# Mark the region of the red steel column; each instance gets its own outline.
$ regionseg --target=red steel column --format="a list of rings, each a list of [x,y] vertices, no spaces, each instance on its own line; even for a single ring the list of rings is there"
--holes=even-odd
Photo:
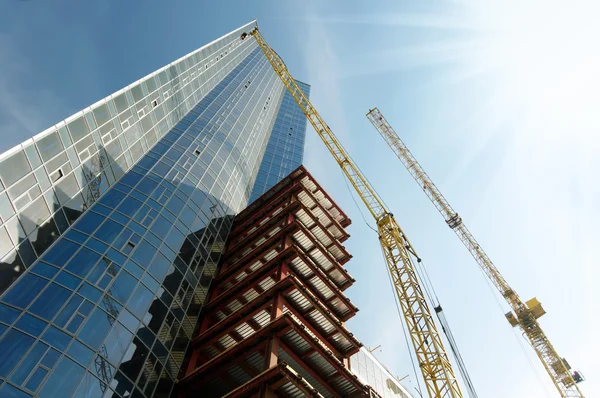
[[[274,336],[270,338],[266,348],[265,354],[264,367],[265,370],[277,365],[278,360],[279,342],[279,336]],[[281,294],[277,294],[273,299],[273,302],[271,312],[271,322],[283,314],[283,307],[284,299]],[[289,274],[289,269],[286,262],[282,262],[277,273],[277,282],[282,280]]]

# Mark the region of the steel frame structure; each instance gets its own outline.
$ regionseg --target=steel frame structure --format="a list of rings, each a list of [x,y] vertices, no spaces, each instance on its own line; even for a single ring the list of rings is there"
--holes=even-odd
[[[341,243],[349,236],[342,225],[349,226],[350,220],[330,199],[304,168],[300,167],[236,217],[223,255],[219,273],[213,280],[207,302],[203,307],[197,333],[190,346],[191,352],[184,377],[180,381],[180,397],[194,396],[200,390],[206,395],[256,396],[263,397],[287,396],[291,390],[314,396],[337,396],[374,397],[379,396],[355,376],[347,367],[347,360],[363,346],[343,323],[356,314],[357,309],[342,292],[355,282],[343,266],[351,257]]]
[[[332,131],[302,91],[288,70],[284,62],[268,44],[256,28],[249,34],[255,38],[261,49],[284,84],[336,161],[366,206],[376,222],[380,242],[385,259],[410,337],[427,390],[429,397],[463,397],[462,393],[436,326],[430,309],[417,277],[413,258],[418,260],[418,256],[391,212],[386,207],[366,178],[355,164]],[[248,35],[244,33],[240,38],[245,39]]]

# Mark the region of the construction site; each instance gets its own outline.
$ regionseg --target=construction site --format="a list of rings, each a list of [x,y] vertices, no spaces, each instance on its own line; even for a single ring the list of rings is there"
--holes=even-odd
[[[255,19],[193,51],[0,154],[0,397],[173,398],[215,397],[426,398],[484,398],[497,389],[497,396],[582,398],[593,381],[588,344],[564,344],[580,326],[563,308],[580,305],[575,291],[590,281],[573,284],[574,270],[555,251],[585,252],[583,231],[561,247],[556,242],[571,232],[557,227],[572,222],[563,208],[523,199],[523,210],[507,201],[504,208],[487,208],[485,198],[503,190],[502,198],[522,196],[532,180],[524,177],[520,191],[473,182],[492,180],[497,168],[512,161],[501,149],[508,140],[537,141],[535,136],[489,135],[478,141],[455,132],[470,123],[480,129],[480,115],[469,115],[453,134],[437,133],[425,137],[405,136],[404,116],[413,111],[417,120],[455,111],[451,106],[415,110],[409,97],[384,95],[367,109],[341,109],[349,91],[358,105],[398,89],[384,86],[373,76],[396,74],[399,88],[432,65],[402,66],[402,74],[383,66],[388,53],[376,50],[343,61],[363,70],[336,77],[331,37],[316,28],[326,23],[375,28],[367,16],[310,19],[305,30],[293,37],[310,49],[321,46],[307,61],[323,74],[294,74],[297,63],[284,63],[291,49],[276,50],[286,39],[264,33]],[[379,17],[388,25],[417,26],[433,36],[453,23],[418,19]],[[533,244],[522,241],[519,231],[551,230],[557,240]],[[500,148],[491,162],[473,160],[494,153],[473,149],[469,158],[456,148],[468,146]],[[578,168],[564,159],[546,173],[549,180]],[[542,213],[545,223],[527,223],[517,216],[530,212]],[[437,186],[432,179],[444,168],[453,168]],[[560,194],[578,196],[578,188],[560,186]],[[338,39],[372,45],[358,35]],[[464,170],[471,168],[478,178],[463,179]],[[503,132],[514,126],[493,119]],[[311,92],[331,91],[330,96],[310,97]],[[342,116],[359,112],[360,122]],[[538,263],[540,246],[549,252]],[[314,81],[310,84],[295,79],[306,75]],[[496,96],[485,106],[498,107]],[[305,161],[304,147],[312,149]],[[549,274],[559,281],[549,285]]]
[[[358,311],[341,292],[354,281],[342,266],[351,257],[341,244],[348,236],[343,229],[350,221],[304,168],[294,172],[236,217],[217,279],[213,284],[198,335],[195,339],[186,373],[180,384],[183,397],[192,397],[200,390],[211,396],[238,397],[321,396],[342,397],[407,396],[405,390],[390,394],[362,383],[349,370],[349,356],[357,353],[361,344],[342,324]],[[442,308],[425,273],[416,269],[421,260],[392,214],[295,81],[283,61],[267,43],[258,30],[241,34],[241,40],[255,40],[339,166],[372,217],[376,226],[383,255],[425,387],[420,394],[432,398],[478,396]],[[585,378],[557,353],[537,320],[547,312],[536,297],[523,301],[510,286],[467,228],[461,217],[450,205],[379,110],[374,107],[365,115],[457,236],[510,308],[505,317],[510,326],[519,329],[543,365],[561,397],[583,397],[578,385]]]

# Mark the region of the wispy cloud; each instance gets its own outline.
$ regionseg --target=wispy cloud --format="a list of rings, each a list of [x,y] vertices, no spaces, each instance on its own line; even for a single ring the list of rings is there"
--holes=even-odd
[[[5,35],[0,35],[0,50],[2,48],[3,60],[0,64],[0,135],[2,139],[0,143],[0,152],[7,150],[48,127],[48,116],[66,108],[59,95],[46,89],[26,85],[29,75],[36,72],[25,55],[19,50],[15,40]]]
[[[456,2],[456,8],[443,13],[365,14],[311,17],[308,23],[322,31],[362,32],[349,39],[349,49],[337,49],[337,61],[344,66],[336,78],[326,81],[315,80],[315,85],[348,83],[355,79],[385,73],[390,85],[403,86],[399,82],[408,75],[392,74],[410,71],[425,99],[421,98],[433,121],[426,126],[440,130],[420,138],[449,165],[441,179],[434,178],[450,199],[463,198],[455,203],[475,233],[484,232],[479,238],[511,282],[527,298],[537,293],[552,313],[543,323],[557,348],[586,372],[599,372],[598,364],[589,359],[589,346],[576,341],[594,341],[589,332],[599,328],[598,320],[588,315],[599,300],[598,291],[597,242],[600,238],[597,226],[600,222],[600,186],[595,182],[600,171],[600,119],[597,115],[600,104],[600,53],[596,42],[600,32],[596,19],[600,10],[594,2],[576,1],[570,8],[557,1],[510,2],[505,3],[481,2]],[[528,374],[515,383],[522,392],[535,389],[535,383],[525,380],[534,374]],[[311,51],[326,44],[323,39],[313,37]],[[583,388],[591,392],[598,384],[589,380]],[[382,330],[372,334],[383,341],[389,341]],[[312,58],[311,63],[327,70],[322,60]],[[398,114],[410,120],[411,116],[398,110]],[[550,381],[540,369],[544,384]],[[569,313],[568,323],[560,314]],[[379,85],[384,79],[372,79]],[[354,42],[364,39],[360,47]],[[527,365],[519,365],[527,373]]]
[[[342,94],[339,77],[341,71],[338,58],[331,42],[330,35],[325,25],[316,18],[308,17],[308,24],[303,42],[303,51],[306,62],[305,68],[308,73],[307,81],[311,84],[311,101],[323,116],[343,143],[349,143],[345,113],[342,103]],[[306,140],[305,163],[315,170],[325,170],[338,167],[317,134],[313,133],[310,126]],[[331,179],[326,184],[339,185],[340,181],[340,174],[336,169],[334,176],[324,174],[323,179]]]
[[[406,12],[402,13],[381,13],[359,14],[350,14],[342,15],[313,17],[313,20],[321,23],[336,24],[350,24],[388,26],[398,26],[418,28],[437,29],[470,30],[479,30],[483,27],[476,21],[472,21],[467,24],[461,15],[438,14],[432,13],[415,13]]]

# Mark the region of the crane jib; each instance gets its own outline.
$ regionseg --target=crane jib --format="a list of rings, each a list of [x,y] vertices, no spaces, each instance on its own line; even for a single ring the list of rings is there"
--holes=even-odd
[[[315,130],[336,160],[346,176],[376,221],[381,244],[385,259],[410,337],[428,393],[430,397],[458,398],[463,396],[424,295],[418,280],[411,258],[414,251],[392,214],[388,211],[375,191],[348,155],[329,127],[324,121],[294,80],[281,59],[266,42],[256,27],[250,34],[255,38],[259,46],[289,92],[300,107]],[[409,245],[410,251],[404,246]]]
[[[367,117],[417,182],[423,188],[427,195],[443,217],[450,228],[454,230],[457,235],[472,255],[493,284],[511,307],[512,311],[505,314],[508,321],[514,327],[519,326],[533,348],[562,397],[584,397],[576,384],[584,379],[578,371],[571,373],[570,368],[565,360],[560,357],[542,330],[537,319],[545,313],[538,300],[534,298],[524,303],[509,285],[467,228],[461,219],[435,185],[379,110],[375,108],[367,112]]]

